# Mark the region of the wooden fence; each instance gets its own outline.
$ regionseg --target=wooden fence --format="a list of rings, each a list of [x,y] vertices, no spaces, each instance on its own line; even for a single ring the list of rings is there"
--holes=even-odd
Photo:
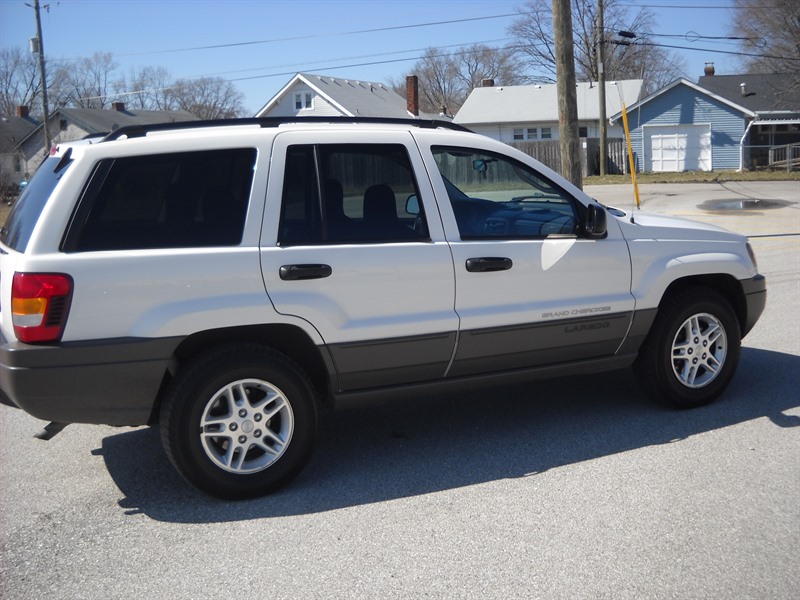
[[[769,155],[768,164],[770,169],[784,169],[788,172],[795,170],[800,170],[800,144],[788,144],[781,146],[774,146],[769,148]]]
[[[544,141],[533,141],[511,142],[510,145],[535,158],[556,172],[561,173],[561,165],[560,144],[558,140],[548,140]],[[618,138],[607,139],[607,174],[629,174],[629,170],[626,140]],[[581,153],[582,171],[583,177],[600,174],[599,161],[599,138],[581,138]]]

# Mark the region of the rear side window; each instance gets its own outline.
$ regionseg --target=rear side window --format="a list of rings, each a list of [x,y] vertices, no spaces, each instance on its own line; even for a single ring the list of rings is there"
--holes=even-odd
[[[293,145],[288,148],[283,190],[280,234],[279,241],[282,245],[309,244],[370,243],[429,240],[424,213],[418,200],[418,189],[406,147],[398,144],[321,144],[317,145]]]
[[[250,193],[256,156],[256,149],[248,148],[166,154],[110,159],[99,162],[90,179],[63,245],[63,250],[68,252],[238,245],[241,241]]]
[[[25,252],[28,243],[33,230],[50,196],[60,179],[67,170],[70,163],[71,149],[61,157],[48,157],[38,169],[15,204],[7,219],[6,224],[0,231],[0,240],[9,247],[19,252]]]

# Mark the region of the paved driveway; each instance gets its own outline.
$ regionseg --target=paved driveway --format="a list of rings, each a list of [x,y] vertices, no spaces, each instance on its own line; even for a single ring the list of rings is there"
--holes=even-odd
[[[769,302],[762,319],[745,341],[740,368],[728,392],[718,402],[695,411],[668,411],[644,401],[628,371],[509,387],[462,396],[411,399],[406,403],[330,415],[323,422],[317,451],[309,467],[291,487],[271,497],[229,504],[201,496],[182,482],[162,455],[156,430],[71,426],[46,444],[30,437],[42,424],[18,411],[0,406],[0,598],[476,598],[794,598],[800,593],[800,400],[797,393],[800,359],[800,183],[753,184],[642,186],[643,208],[714,222],[750,235],[769,285]],[[699,209],[706,201],[739,198],[791,201],[788,205],[745,211]],[[630,189],[606,186],[589,190],[607,203],[629,206]]]

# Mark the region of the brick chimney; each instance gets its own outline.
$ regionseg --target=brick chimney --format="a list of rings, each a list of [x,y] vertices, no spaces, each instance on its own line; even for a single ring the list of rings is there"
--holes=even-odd
[[[116,111],[123,112],[125,111],[125,106],[124,102],[116,101],[118,102],[112,102],[111,107],[111,109]]]
[[[714,76],[715,74],[715,70],[714,63],[712,62],[706,62],[705,65],[704,72],[705,76]]]
[[[17,117],[24,118],[28,118],[29,116],[29,106],[20,105],[18,106],[17,107],[17,112],[16,110]]]
[[[481,85],[481,87],[494,87],[495,83],[494,79],[483,79]]]
[[[414,75],[409,75],[406,79],[407,108],[408,112],[415,116],[419,116],[418,76]]]

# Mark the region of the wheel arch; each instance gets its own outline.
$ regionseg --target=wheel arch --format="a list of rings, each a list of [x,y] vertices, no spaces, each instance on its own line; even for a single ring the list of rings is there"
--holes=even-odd
[[[172,380],[183,364],[196,356],[221,345],[254,343],[269,347],[287,356],[295,362],[306,372],[314,387],[320,404],[326,403],[330,396],[331,379],[337,376],[331,359],[325,347],[317,346],[301,328],[288,324],[264,324],[207,330],[190,335],[181,342],[174,351],[170,364],[160,387],[149,421],[157,424],[164,395]]]
[[[735,314],[743,337],[747,326],[747,308],[745,296],[741,283],[730,274],[706,274],[685,276],[670,283],[664,292],[659,303],[660,309],[666,299],[690,287],[706,287],[719,293],[731,306]]]

